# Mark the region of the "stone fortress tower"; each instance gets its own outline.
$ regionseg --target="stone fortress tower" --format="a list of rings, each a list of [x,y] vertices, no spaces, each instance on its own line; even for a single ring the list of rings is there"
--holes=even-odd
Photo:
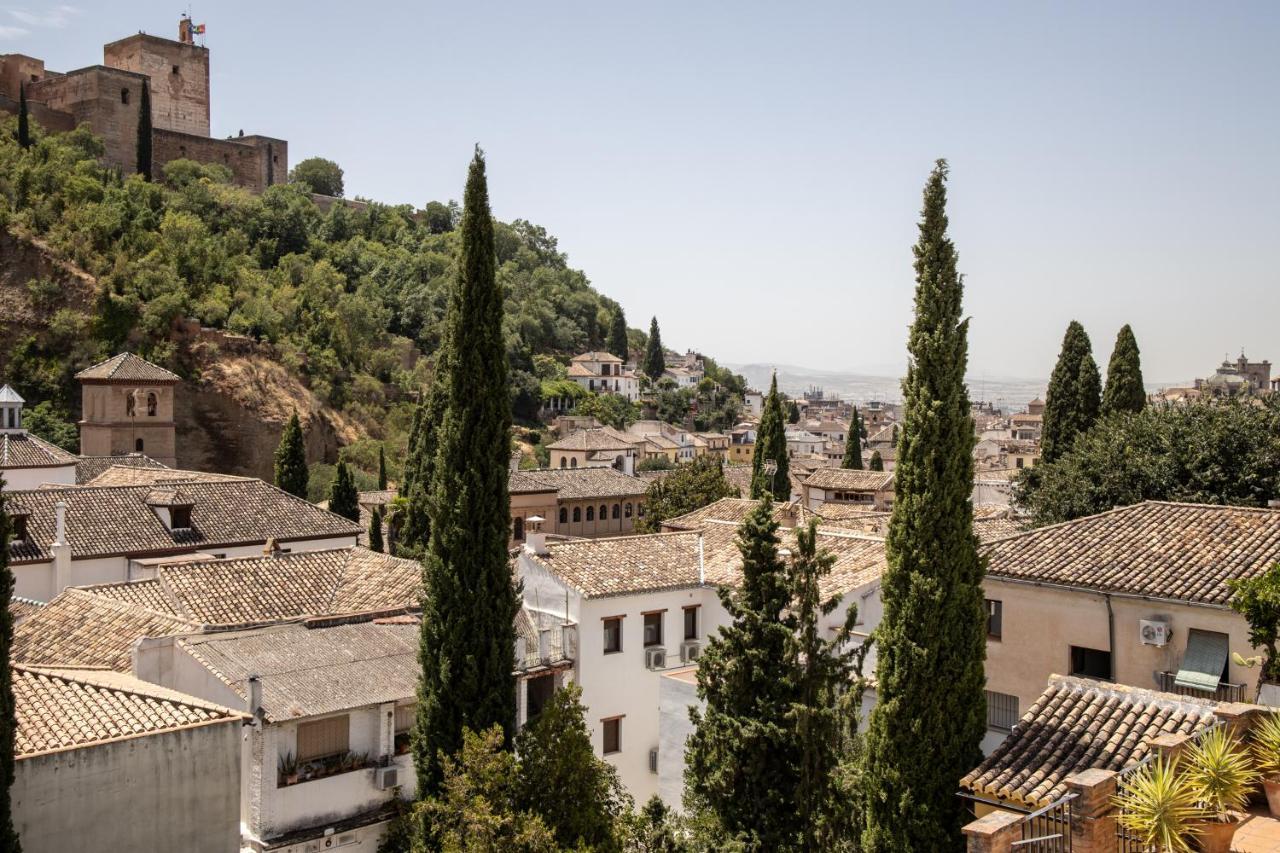
[[[105,456],[143,453],[169,467],[176,467],[176,433],[174,421],[174,393],[180,377],[131,353],[122,353],[76,374],[82,388],[82,418],[79,423],[81,456]]]

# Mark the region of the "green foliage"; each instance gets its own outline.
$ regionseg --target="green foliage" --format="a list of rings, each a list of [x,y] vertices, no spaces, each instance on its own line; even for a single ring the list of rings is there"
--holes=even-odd
[[[385,552],[383,532],[383,520],[382,511],[380,507],[375,506],[371,514],[368,532],[368,546],[370,550],[377,552]]]
[[[31,433],[72,453],[79,453],[79,433],[77,425],[64,412],[55,408],[52,402],[46,399],[31,407],[24,408],[22,415],[24,427]]]
[[[1042,463],[1052,463],[1068,451],[1078,436],[1088,430],[1097,419],[1100,408],[1100,379],[1091,352],[1091,343],[1082,325],[1076,321],[1071,321],[1065,334],[1059,357],[1049,382],[1044,409],[1042,437]]]
[[[1261,674],[1263,681],[1280,683],[1280,650],[1276,647],[1280,636],[1280,563],[1276,563],[1262,574],[1252,578],[1228,579],[1227,584],[1231,592],[1230,607],[1244,617],[1249,627],[1251,647],[1264,649]]]
[[[1246,808],[1251,793],[1256,786],[1257,776],[1248,753],[1236,737],[1224,725],[1210,729],[1192,742],[1186,750],[1185,758],[1187,763],[1185,771],[1188,781],[1195,793],[1197,802],[1217,820],[1229,820],[1232,812],[1241,812]]]
[[[1179,772],[1178,762],[1159,757],[1125,779],[1113,801],[1117,810],[1117,822],[1137,835],[1144,848],[1175,853],[1189,853],[1193,848],[1189,842],[1197,834],[1205,814],[1197,802],[1196,792],[1184,775]]]
[[[21,845],[13,823],[11,790],[15,777],[15,742],[17,727],[15,703],[12,685],[11,654],[13,639],[13,613],[8,604],[12,596],[15,582],[9,563],[10,520],[5,508],[3,476],[0,476],[0,601],[6,606],[0,607],[0,849],[20,853]]]
[[[965,810],[956,793],[960,778],[981,760],[980,742],[985,731],[984,663],[986,638],[982,563],[972,525],[972,502],[974,428],[964,375],[967,363],[967,324],[963,311],[963,281],[956,269],[957,255],[947,232],[945,161],[939,160],[926,186],[918,241],[914,248],[916,281],[915,316],[908,340],[909,363],[903,386],[903,427],[897,446],[894,505],[886,542],[888,565],[882,580],[883,618],[877,630],[877,701],[866,737],[863,850],[870,852],[961,849]]]
[[[629,347],[625,315],[620,305],[612,314],[611,318],[608,348],[609,352],[626,362],[629,361]]]
[[[1251,742],[1251,751],[1255,768],[1262,779],[1268,781],[1280,781],[1280,714],[1273,711],[1260,716],[1250,732]]]
[[[580,398],[574,410],[575,414],[585,416],[593,416],[603,424],[622,430],[637,420],[640,414],[638,405],[631,402],[621,395],[609,393],[592,394],[588,392]],[[573,387],[581,389],[575,382]]]
[[[280,442],[274,454],[274,480],[277,487],[298,497],[307,498],[309,477],[302,431],[299,418],[295,410],[283,431]]]
[[[873,451],[868,464],[868,470],[879,472],[884,472],[884,466],[883,459],[879,451]]]
[[[852,411],[852,417],[847,436],[845,449],[841,467],[847,469],[859,470],[863,469],[862,452],[862,424],[855,406]]]
[[[775,374],[772,379],[770,389],[765,399],[753,454],[752,491],[751,497],[755,499],[767,498],[777,501],[786,501],[790,499],[791,487],[789,476],[789,458],[785,435],[784,414]],[[774,463],[775,469],[771,476],[767,467],[768,463]]]
[[[385,448],[381,445],[378,446],[378,475],[377,486],[378,490],[382,491],[388,489],[388,483],[387,468],[385,454]]]
[[[329,511],[352,521],[359,521],[359,496],[357,487],[346,463],[340,460],[336,468],[336,475],[329,494]]]
[[[658,795],[653,795],[639,811],[624,815],[623,819],[626,829],[628,853],[682,853],[687,849],[681,840],[681,831],[679,818],[666,806]]]
[[[27,149],[31,146],[30,122],[28,107],[25,91],[25,83],[20,82],[19,112],[17,122],[17,142],[20,148]]]
[[[136,151],[136,158],[135,171],[143,177],[148,182],[152,180],[153,161],[152,156],[153,133],[152,128],[152,112],[149,93],[150,87],[149,82],[144,81],[141,87],[141,95],[139,99],[139,110],[137,122]]]
[[[1117,414],[1101,420],[1093,429],[1077,438],[1071,450],[1055,462],[1027,469],[1015,486],[1015,501],[1040,525],[1056,523],[1148,500],[1255,506],[1265,506],[1268,499],[1280,493],[1280,400],[1273,396],[1262,401],[1204,400],[1185,406],[1152,405],[1135,414]]]
[[[440,756],[442,779],[438,791],[416,805],[413,812],[413,853],[494,853],[499,850],[514,853],[555,853],[560,850],[553,834],[539,816],[519,807],[520,780],[517,759],[505,746],[505,736],[501,727],[496,725],[477,735],[469,729],[462,733],[457,757]]]
[[[646,490],[646,516],[636,522],[637,532],[660,532],[662,522],[695,510],[726,497],[739,497],[739,490],[726,479],[719,456],[705,455],[678,466],[671,474],[649,483]]]
[[[310,192],[331,197],[340,198],[344,195],[343,169],[335,162],[321,157],[312,157],[299,162],[289,172],[289,182],[300,184]]]
[[[1134,335],[1130,326],[1126,323],[1119,331],[1108,366],[1106,386],[1101,400],[1101,414],[1107,415],[1125,412],[1140,412],[1146,405],[1147,399],[1140,362],[1140,352]]]
[[[580,687],[571,684],[556,693],[542,712],[521,731],[516,743],[519,767],[516,801],[519,809],[539,816],[554,835],[561,849],[585,848],[603,853],[622,850],[620,817],[630,811],[630,798],[621,786],[616,769],[595,755],[585,720]]]
[[[642,371],[654,384],[660,380],[665,370],[665,360],[664,349],[661,341],[658,323],[655,315],[651,320],[651,324],[648,339],[642,364]]]
[[[801,417],[799,408],[797,404],[794,400],[787,400],[786,415],[788,425],[789,424],[797,424],[800,420]]]
[[[677,467],[677,463],[672,462],[665,454],[646,458],[637,463],[635,467],[637,472],[672,470]]]
[[[428,488],[429,537],[423,571],[423,609],[420,640],[422,670],[412,742],[421,796],[438,794],[445,777],[439,756],[455,754],[462,746],[463,730],[486,731],[496,726],[502,747],[510,747],[516,723],[514,672],[515,617],[521,604],[513,582],[507,554],[510,519],[507,467],[511,450],[511,425],[503,328],[503,290],[496,271],[495,228],[490,210],[483,155],[478,148],[470,166],[465,193],[457,281],[450,300],[444,346],[445,363],[433,397],[442,403],[434,465]]]

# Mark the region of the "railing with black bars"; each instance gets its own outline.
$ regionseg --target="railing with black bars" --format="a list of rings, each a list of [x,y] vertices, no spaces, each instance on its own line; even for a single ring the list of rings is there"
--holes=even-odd
[[[1169,671],[1157,672],[1158,687],[1160,691],[1174,694],[1223,702],[1246,702],[1247,685],[1220,681],[1215,690],[1207,691],[1176,684],[1177,673]]]
[[[1071,816],[1072,803],[1076,798],[1077,794],[1068,794],[1054,802],[1026,816],[1021,825],[1021,839],[1012,843],[1012,848],[1027,853],[1069,853],[1072,849]]]

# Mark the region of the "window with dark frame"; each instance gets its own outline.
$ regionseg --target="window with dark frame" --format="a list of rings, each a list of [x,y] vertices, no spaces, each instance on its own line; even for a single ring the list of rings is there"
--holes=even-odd
[[[604,654],[622,652],[622,617],[612,617],[602,620],[604,641]]]
[[[564,524],[568,523],[568,509],[563,507],[559,509],[559,523]]]
[[[698,637],[698,623],[699,605],[685,607],[683,610],[684,624],[684,640],[696,640]]]
[[[664,611],[643,613],[644,622],[643,633],[645,647],[658,646],[663,645],[663,621]]]
[[[602,753],[607,755],[621,752],[620,732],[622,717],[616,717],[602,720],[602,732],[603,736]]]
[[[1002,636],[1002,601],[990,599],[985,600],[987,611],[987,635],[989,639],[1000,640]]]
[[[985,692],[987,707],[987,728],[1009,732],[1018,721],[1018,696],[1000,693],[988,690]]]
[[[1071,675],[1098,679],[1112,681],[1112,659],[1111,652],[1084,647],[1070,646],[1070,661]]]

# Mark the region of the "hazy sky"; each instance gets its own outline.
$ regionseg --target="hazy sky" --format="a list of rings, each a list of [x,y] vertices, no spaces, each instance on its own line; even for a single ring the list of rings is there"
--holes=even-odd
[[[937,156],[951,160],[951,224],[966,277],[973,375],[1046,377],[1069,319],[1082,320],[1104,365],[1119,325],[1129,321],[1137,332],[1148,380],[1179,381],[1209,372],[1227,351],[1280,361],[1280,171],[1280,3],[944,3],[564,2],[217,2],[193,7],[211,49],[214,135],[258,132],[289,139],[291,162],[317,154],[337,160],[346,171],[347,194],[415,204],[460,197],[467,160],[477,140],[487,151],[495,213],[544,224],[599,290],[621,302],[633,327],[657,314],[668,346],[698,348],[723,360],[885,371],[903,367],[913,285],[911,255],[923,181]],[[117,2],[0,7],[0,50],[39,55],[58,71],[102,62],[101,44],[140,30],[175,38],[180,3]]]

